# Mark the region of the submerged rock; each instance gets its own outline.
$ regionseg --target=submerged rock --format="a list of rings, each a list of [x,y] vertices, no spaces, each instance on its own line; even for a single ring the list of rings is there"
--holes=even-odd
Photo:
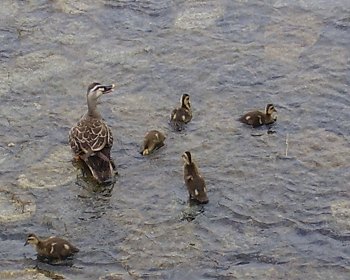
[[[58,279],[64,279],[63,277],[52,272],[53,273],[48,273],[49,275],[47,276],[40,272],[36,269],[26,269],[24,270],[15,270],[11,271],[11,270],[0,271],[0,279],[16,280],[29,279],[43,280]]]
[[[203,29],[208,27],[214,24],[216,20],[220,18],[223,14],[223,10],[218,1],[187,1],[185,7],[183,11],[177,18],[175,22],[175,26],[182,29]]]
[[[338,224],[345,227],[348,232],[350,229],[350,202],[345,200],[343,201],[337,201],[332,204],[331,203],[331,208],[332,214]]]
[[[265,50],[265,56],[270,59],[276,59],[293,64],[298,62],[299,57],[305,49],[313,45],[319,38],[321,31],[321,23],[319,19],[310,15],[309,13],[305,14],[297,14],[293,12],[289,16],[287,15],[279,21],[275,21],[266,27],[264,36],[266,41]]]
[[[308,167],[313,168],[324,168],[329,169],[343,167],[348,167],[349,165],[348,159],[346,155],[350,152],[348,145],[348,141],[342,136],[323,129],[305,129],[304,131],[289,136],[289,149],[288,154],[295,157]]]
[[[64,146],[57,149],[42,161],[35,164],[28,169],[26,173],[20,175],[18,179],[18,183],[20,187],[27,188],[51,188],[64,185],[74,180],[75,180],[75,169],[71,163],[71,154],[68,148]]]
[[[31,217],[35,213],[36,209],[36,204],[31,198],[16,194],[9,191],[4,190],[0,190],[0,222],[10,222],[27,219]]]

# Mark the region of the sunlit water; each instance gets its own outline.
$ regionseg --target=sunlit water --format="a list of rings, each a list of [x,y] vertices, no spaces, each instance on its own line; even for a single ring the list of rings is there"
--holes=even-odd
[[[63,279],[350,279],[350,227],[349,146],[350,22],[350,2],[346,0],[330,1],[219,1],[143,1],[3,0],[0,12],[0,99],[0,165],[1,180],[0,189],[0,279],[27,279],[34,277]],[[112,152],[119,174],[114,186],[102,189],[83,180],[79,171],[72,166],[67,137],[70,128],[86,110],[85,95],[88,84],[95,81],[118,84],[115,93],[102,97],[99,109],[113,131],[115,140]],[[29,232],[43,236],[58,235],[69,240],[81,250],[70,264],[54,265],[39,263],[39,270],[31,270],[37,263],[34,248],[22,247]],[[207,183],[210,204],[190,207],[183,180],[181,155],[186,149],[191,151]],[[268,134],[266,128],[254,130],[237,122],[238,116],[252,109],[264,109],[267,103],[274,103],[279,113],[278,122],[272,129],[276,133]],[[194,118],[182,133],[173,132],[168,125],[171,110],[178,105],[182,93],[191,95]],[[150,129],[162,130],[167,136],[166,145],[150,157],[145,158],[138,154],[144,133]]]

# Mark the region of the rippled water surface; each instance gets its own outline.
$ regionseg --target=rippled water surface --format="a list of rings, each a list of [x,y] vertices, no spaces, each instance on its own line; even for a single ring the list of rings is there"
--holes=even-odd
[[[350,279],[350,191],[349,180],[350,130],[349,95],[350,73],[350,4],[349,0],[273,1],[190,0],[184,1],[74,0],[2,0],[0,14],[0,174],[0,279]],[[112,152],[119,174],[114,186],[102,189],[84,180],[71,163],[71,154],[67,139],[68,131],[86,110],[86,87],[93,81],[118,84],[114,93],[101,98],[99,109],[111,128],[115,139]],[[33,247],[22,247],[29,232],[44,236],[57,235],[68,239],[81,250],[70,264],[53,265],[37,262]],[[181,153],[191,150],[207,183],[210,204],[190,207],[183,180]],[[280,115],[271,135],[263,128],[254,130],[237,122],[238,116],[251,109],[263,109],[267,103],[274,103]],[[191,96],[194,118],[182,133],[173,132],[168,125],[169,116],[184,92]],[[159,129],[167,135],[166,146],[145,159],[138,153],[143,136],[150,129]]]

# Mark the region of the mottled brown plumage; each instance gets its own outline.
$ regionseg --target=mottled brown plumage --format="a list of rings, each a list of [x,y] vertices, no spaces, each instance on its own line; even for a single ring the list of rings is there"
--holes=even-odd
[[[152,131],[147,132],[144,138],[142,150],[141,154],[143,155],[147,155],[151,154],[154,150],[161,148],[164,144],[164,140],[166,139],[165,135],[159,131],[155,130],[150,130]]]
[[[75,126],[72,127],[69,134],[69,142],[76,159],[81,160],[86,164],[94,178],[101,183],[111,179],[115,172],[115,166],[110,156],[110,151],[113,144],[113,136],[110,129],[97,110],[97,100],[102,95],[113,91],[114,85],[104,86],[98,83],[93,83],[88,88],[87,97],[88,111]]]
[[[188,94],[183,94],[181,97],[180,102],[181,106],[177,108],[174,109],[171,114],[170,122],[172,126],[173,126],[175,130],[182,130],[184,125],[191,121],[192,117],[192,112],[191,107],[190,98]]]
[[[182,156],[182,158],[184,162],[184,180],[188,190],[190,200],[192,200],[203,204],[208,203],[209,199],[208,199],[206,186],[205,182],[203,178],[199,173],[197,165],[192,161],[192,157],[190,152],[186,151]]]
[[[277,119],[277,111],[274,106],[273,104],[268,104],[265,109],[265,113],[258,111],[252,111],[247,113],[239,118],[239,121],[246,124],[256,127],[263,125],[266,125],[274,123]]]
[[[58,237],[50,237],[46,239],[42,239],[38,238],[35,234],[29,234],[26,241],[24,245],[30,244],[34,246],[36,250],[39,257],[58,260],[62,260],[67,258],[78,252],[80,250],[66,240]]]

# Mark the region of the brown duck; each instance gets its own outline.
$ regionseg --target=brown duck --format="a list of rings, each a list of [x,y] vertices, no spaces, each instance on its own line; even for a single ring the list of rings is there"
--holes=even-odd
[[[30,244],[35,247],[36,250],[39,257],[43,257],[44,258],[62,260],[67,258],[80,251],[74,246],[66,240],[58,237],[50,237],[46,239],[39,239],[36,235],[31,233],[28,236],[26,241],[24,245]]]
[[[188,94],[183,94],[181,97],[180,102],[181,106],[177,108],[174,109],[171,114],[170,122],[172,126],[173,126],[175,130],[182,130],[184,125],[191,121],[192,117],[192,112],[191,107],[190,98]]]
[[[159,131],[155,130],[150,130],[152,131],[147,132],[144,138],[142,150],[141,154],[145,156],[150,154],[155,150],[159,149],[160,148],[164,145],[164,141],[166,138],[164,134]]]
[[[277,119],[277,111],[274,106],[273,104],[268,104],[265,109],[265,113],[258,111],[252,111],[247,113],[239,118],[239,121],[246,124],[250,125],[254,127],[258,127],[262,125],[268,125],[274,123]]]
[[[111,179],[115,173],[115,165],[110,156],[110,152],[113,144],[113,138],[111,130],[103,119],[97,108],[97,102],[100,96],[112,92],[114,88],[114,84],[106,86],[99,83],[93,83],[88,87],[87,94],[87,100],[88,110],[76,125],[72,127],[69,133],[69,142],[76,160],[81,160],[86,164],[92,175],[99,183],[101,183]]]
[[[206,186],[205,182],[203,178],[199,173],[197,165],[193,162],[191,154],[189,151],[187,151],[183,153],[182,158],[184,162],[184,180],[188,190],[190,200],[192,200],[203,204],[208,203],[208,199]]]

